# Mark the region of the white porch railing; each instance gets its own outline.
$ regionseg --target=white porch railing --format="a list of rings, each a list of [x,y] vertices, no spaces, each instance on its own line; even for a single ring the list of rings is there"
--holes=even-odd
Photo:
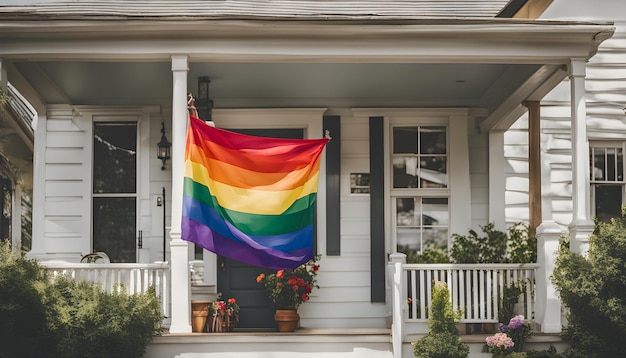
[[[165,263],[142,264],[138,263],[108,263],[104,264],[94,263],[81,263],[47,262],[43,261],[39,264],[49,271],[53,277],[63,275],[77,281],[85,281],[97,284],[100,288],[109,293],[119,289],[119,285],[122,284],[129,294],[141,293],[145,293],[150,286],[155,286],[156,296],[160,299],[161,307],[161,313],[164,318],[164,325],[167,325],[171,316],[170,289],[171,286],[169,265]]]
[[[516,284],[523,290],[520,299],[522,313],[528,321],[534,319],[535,303],[534,293],[537,264],[404,264],[402,278],[407,298],[410,302],[404,318],[406,322],[424,322],[428,320],[428,308],[431,302],[432,286],[435,281],[446,281],[451,297],[453,309],[462,311],[461,323],[498,322],[498,312],[499,302],[503,294],[504,288]]]

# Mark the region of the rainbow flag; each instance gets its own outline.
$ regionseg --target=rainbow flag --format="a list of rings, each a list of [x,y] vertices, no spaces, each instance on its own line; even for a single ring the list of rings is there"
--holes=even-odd
[[[196,244],[219,255],[257,266],[275,269],[293,269],[313,258],[313,229],[314,207],[317,191],[321,153],[328,139],[279,139],[244,135],[215,128],[194,117],[190,117],[186,141],[182,220],[182,239]]]

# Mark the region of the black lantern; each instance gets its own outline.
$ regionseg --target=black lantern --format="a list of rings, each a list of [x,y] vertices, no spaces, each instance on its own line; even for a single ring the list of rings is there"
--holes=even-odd
[[[165,170],[165,165],[167,160],[171,159],[170,155],[171,143],[170,143],[165,135],[165,129],[163,121],[161,131],[162,135],[160,140],[157,146],[158,153],[157,158],[161,160],[162,160],[163,166],[162,164],[161,170]]]
[[[198,79],[198,92],[197,97],[195,100],[195,104],[198,114],[199,118],[205,121],[212,121],[212,116],[211,112],[213,107],[213,102],[210,98],[209,89],[210,80],[208,76],[199,76]]]

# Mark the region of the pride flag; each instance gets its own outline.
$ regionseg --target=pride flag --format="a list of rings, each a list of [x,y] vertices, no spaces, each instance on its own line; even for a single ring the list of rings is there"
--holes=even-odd
[[[196,244],[219,255],[257,266],[274,269],[293,269],[313,258],[313,229],[314,207],[317,191],[321,153],[328,139],[281,139],[244,135],[215,128],[194,117],[190,117],[186,141],[182,220],[182,239]]]

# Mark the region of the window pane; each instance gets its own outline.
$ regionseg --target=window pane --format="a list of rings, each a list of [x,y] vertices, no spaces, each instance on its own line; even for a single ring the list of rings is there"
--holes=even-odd
[[[393,159],[393,180],[394,188],[418,188],[418,158],[414,156],[410,157],[397,157]]]
[[[422,251],[433,248],[447,248],[448,244],[448,230],[445,228],[424,228],[422,238]]]
[[[420,187],[425,188],[446,188],[448,183],[447,168],[447,161],[446,157],[440,156],[425,156],[421,157],[419,173],[418,177],[420,178]]]
[[[419,212],[420,214],[419,205],[419,199],[413,198],[396,198],[397,224],[399,226],[420,226]]]
[[[420,127],[420,154],[446,154],[446,127],[436,126],[429,126],[427,127]]]
[[[94,251],[103,251],[108,255],[112,262],[135,262],[136,258],[135,251],[136,213],[136,202],[135,198],[103,197],[95,197],[93,201],[93,237]]]
[[[136,193],[136,163],[137,153],[136,149],[137,126],[135,122],[95,122],[94,128],[93,193]]]
[[[420,228],[403,228],[397,230],[397,243],[398,251],[407,253],[410,252],[421,252],[421,247]]]
[[[622,194],[622,189],[620,185],[595,185],[595,205],[596,211],[595,215],[601,222],[608,222],[612,218],[618,218],[621,216]]]
[[[603,148],[593,148],[594,165],[593,169],[594,175],[594,180],[605,180],[605,164],[604,166],[605,153]]]
[[[618,148],[617,151],[617,179],[618,181],[622,181],[624,180],[623,175],[624,166],[623,157],[623,152],[622,148]]]
[[[616,170],[615,165],[616,160],[615,149],[613,148],[607,148],[606,151],[607,155],[606,156],[606,175],[607,181],[615,181],[616,179]]]
[[[418,127],[393,127],[393,153],[396,154],[410,153],[411,154],[417,154],[418,146],[417,142],[418,136]]]
[[[440,225],[447,226],[449,222],[448,199],[446,198],[422,198],[422,204],[423,216],[422,221],[423,225],[428,226],[436,226]]]

